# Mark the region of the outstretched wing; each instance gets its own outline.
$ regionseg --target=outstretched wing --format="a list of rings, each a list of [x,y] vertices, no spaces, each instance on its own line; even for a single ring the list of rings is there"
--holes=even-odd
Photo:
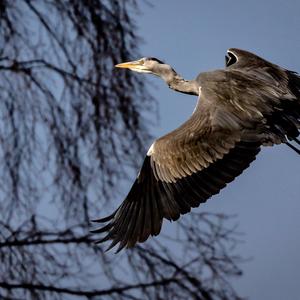
[[[232,48],[227,51],[231,58],[227,64],[226,72],[227,72],[227,85],[223,93],[229,93],[236,109],[240,108],[240,112],[245,120],[250,112],[251,117],[259,115],[263,116],[261,122],[266,125],[264,129],[265,135],[264,145],[270,145],[284,143],[289,145],[288,140],[294,140],[299,143],[298,138],[300,126],[300,77],[296,72],[290,71],[263,59],[263,58],[244,50]]]
[[[300,79],[297,74],[270,63],[251,53],[237,49],[228,49],[235,57],[225,70],[203,73],[198,76],[197,80],[201,89],[201,98],[198,102],[194,112],[190,119],[177,129],[155,141],[149,150],[139,174],[128,195],[121,205],[111,216],[96,221],[109,223],[102,228],[94,230],[95,233],[108,233],[100,242],[112,240],[109,249],[119,243],[118,251],[125,247],[132,247],[138,242],[143,242],[151,235],[156,235],[160,232],[163,219],[175,220],[212,196],[216,194],[244,170],[253,161],[260,150],[260,144],[271,145],[281,143],[288,143],[287,139],[295,139],[299,135],[300,121]]]
[[[109,222],[105,227],[92,231],[96,233],[108,232],[106,236],[100,241],[112,240],[109,249],[119,243],[118,252],[124,247],[132,247],[138,242],[143,242],[151,235],[158,235],[161,229],[163,218],[176,221],[183,214],[188,213],[192,207],[197,207],[213,195],[216,194],[244,170],[255,158],[260,149],[260,143],[246,128],[241,128],[238,118],[204,97],[201,97],[191,118],[177,129],[156,141],[149,150],[140,172],[127,197],[118,209],[109,217],[97,220],[97,222]]]

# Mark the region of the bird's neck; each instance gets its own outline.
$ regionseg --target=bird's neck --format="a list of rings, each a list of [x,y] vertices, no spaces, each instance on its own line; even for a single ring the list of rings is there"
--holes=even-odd
[[[173,70],[168,74],[166,74],[162,77],[171,89],[172,89],[179,92],[192,95],[199,95],[199,84],[194,80],[186,80],[178,74]]]

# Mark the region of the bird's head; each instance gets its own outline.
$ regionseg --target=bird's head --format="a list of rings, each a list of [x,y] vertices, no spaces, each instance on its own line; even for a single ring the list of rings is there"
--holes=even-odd
[[[139,72],[142,73],[148,73],[153,74],[159,76],[163,73],[163,71],[169,68],[170,68],[170,66],[165,64],[165,63],[158,59],[151,57],[144,57],[138,60],[122,63],[116,65],[115,67],[120,68],[127,68],[133,71]]]
[[[194,95],[199,95],[199,84],[194,80],[189,81],[184,79],[169,65],[156,58],[152,57],[144,57],[138,60],[122,63],[116,65],[115,67],[120,68],[126,68],[136,72],[153,74],[158,76],[166,82],[171,89],[184,93]]]

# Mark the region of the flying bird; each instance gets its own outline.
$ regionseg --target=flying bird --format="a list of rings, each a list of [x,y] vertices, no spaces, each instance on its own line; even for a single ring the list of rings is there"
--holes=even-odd
[[[175,221],[182,215],[187,213],[217,193],[238,176],[254,161],[262,146],[269,146],[284,143],[300,155],[300,150],[290,142],[293,141],[300,145],[298,138],[300,126],[300,76],[295,72],[287,70],[247,51],[232,48],[227,51],[225,68],[199,74],[195,80],[185,80],[169,65],[156,58],[147,57],[134,61],[118,64],[117,68],[126,68],[136,72],[154,74],[163,79],[170,88],[178,92],[198,96],[198,100],[192,116],[178,128],[155,141],[148,151],[138,176],[124,201],[110,216],[93,221],[107,224],[101,228],[91,231],[95,233],[107,233],[98,243],[111,240],[108,250],[118,244],[117,252],[124,248],[131,248],[138,242],[144,242],[150,235],[154,236],[159,235],[164,218]]]

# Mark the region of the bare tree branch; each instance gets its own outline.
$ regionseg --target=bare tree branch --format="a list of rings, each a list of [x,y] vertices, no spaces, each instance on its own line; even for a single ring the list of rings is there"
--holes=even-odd
[[[241,259],[234,254],[237,237],[235,228],[228,225],[231,219],[221,215],[193,214],[177,223],[177,232],[149,240],[144,246],[129,250],[120,255],[106,254],[103,249],[95,245],[94,238],[89,235],[90,219],[111,209],[112,201],[114,205],[123,197],[124,187],[137,171],[145,152],[145,148],[150,141],[149,126],[156,110],[155,102],[147,92],[142,78],[128,72],[120,72],[114,68],[114,64],[139,57],[137,47],[139,40],[133,16],[139,11],[136,0],[65,0],[27,0],[9,1],[0,1],[0,280],[0,299],[35,299],[39,300],[82,299],[135,299],[194,299],[235,300],[239,298],[227,279],[242,275],[237,264]]]
[[[25,283],[20,284],[16,284],[4,282],[0,282],[0,287],[7,289],[19,289],[38,290],[57,293],[73,295],[84,296],[89,299],[96,296],[102,296],[107,295],[118,294],[122,295],[126,291],[134,289],[138,289],[151,287],[155,287],[161,285],[167,285],[171,283],[177,282],[177,280],[169,278],[171,279],[166,279],[158,281],[153,281],[148,283],[144,283],[133,285],[128,285],[124,287],[117,287],[109,289],[104,290],[84,291],[74,290],[67,288],[58,288],[53,286],[37,285]]]

